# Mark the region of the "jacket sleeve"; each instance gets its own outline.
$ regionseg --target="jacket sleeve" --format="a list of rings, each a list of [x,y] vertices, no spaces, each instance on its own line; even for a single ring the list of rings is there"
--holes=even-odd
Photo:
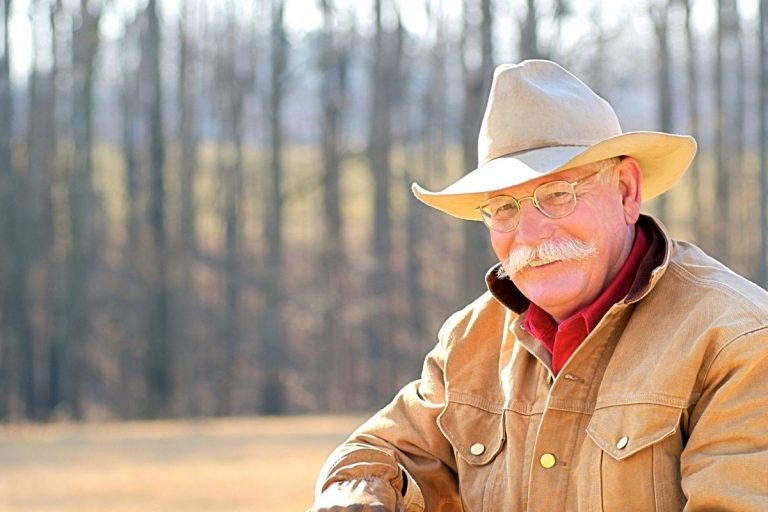
[[[764,327],[738,337],[722,347],[704,374],[701,396],[691,411],[689,438],[681,456],[682,487],[687,499],[686,512],[707,510],[750,511],[768,511],[768,433],[768,377],[768,328]]]
[[[317,483],[316,492],[317,496],[332,483],[360,479],[383,478],[391,481],[398,491],[405,490],[403,501],[405,511],[437,510],[452,503],[459,504],[455,459],[452,448],[437,426],[436,419],[443,409],[445,401],[444,364],[446,351],[444,334],[450,324],[451,319],[441,328],[440,342],[426,357],[420,379],[405,386],[396,396],[390,404],[376,414],[354,432],[349,439],[335,450],[326,461]]]

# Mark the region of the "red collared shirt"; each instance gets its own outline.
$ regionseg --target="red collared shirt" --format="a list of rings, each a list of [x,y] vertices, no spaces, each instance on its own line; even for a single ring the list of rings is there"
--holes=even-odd
[[[636,236],[628,257],[611,283],[592,304],[558,324],[549,314],[531,302],[525,315],[524,328],[543,343],[552,356],[552,371],[557,375],[568,359],[599,322],[608,309],[627,295],[636,276],[639,265],[650,247],[649,239],[642,229],[636,227]]]

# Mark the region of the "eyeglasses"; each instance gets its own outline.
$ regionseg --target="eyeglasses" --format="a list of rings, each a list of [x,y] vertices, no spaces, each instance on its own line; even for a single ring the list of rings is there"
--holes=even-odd
[[[511,196],[501,195],[489,199],[477,207],[481,214],[483,222],[492,230],[504,233],[513,231],[519,224],[522,202],[528,200],[544,215],[549,218],[564,218],[574,211],[577,199],[575,187],[594,177],[605,169],[602,169],[578,180],[570,182],[563,180],[557,180],[544,183],[538,186],[531,195],[517,199]]]

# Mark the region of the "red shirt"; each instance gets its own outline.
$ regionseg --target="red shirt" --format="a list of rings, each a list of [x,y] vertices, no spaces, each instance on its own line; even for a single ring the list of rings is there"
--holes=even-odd
[[[529,304],[524,321],[524,328],[543,343],[552,356],[552,371],[557,375],[568,359],[599,322],[608,309],[627,295],[636,276],[639,265],[650,247],[650,240],[641,228],[636,228],[636,236],[629,254],[613,281],[597,298],[592,304],[558,324],[548,313],[533,303]]]

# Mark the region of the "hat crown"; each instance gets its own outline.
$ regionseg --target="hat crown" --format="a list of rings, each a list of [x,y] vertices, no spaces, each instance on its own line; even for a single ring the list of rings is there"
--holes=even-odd
[[[571,146],[589,146],[605,139],[622,133],[618,119],[612,107],[579,79],[554,62],[542,60],[529,60],[516,64],[499,65],[495,70],[488,102],[480,130],[478,141],[478,160],[479,166],[498,157],[546,147]]]

